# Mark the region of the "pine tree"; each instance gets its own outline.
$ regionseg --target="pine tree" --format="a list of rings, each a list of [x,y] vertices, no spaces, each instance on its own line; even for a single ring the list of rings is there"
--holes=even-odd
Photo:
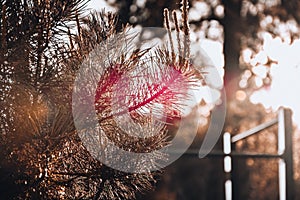
[[[0,0],[0,32],[1,48],[0,52],[1,98],[0,108],[1,118],[0,152],[1,156],[0,167],[0,197],[6,199],[133,199],[137,192],[143,192],[152,189],[155,182],[155,176],[161,172],[127,173],[109,168],[93,157],[81,140],[75,127],[72,114],[72,95],[76,74],[91,52],[100,44],[109,44],[109,38],[116,37],[116,17],[110,13],[94,13],[84,16],[86,1],[82,0],[70,0],[66,1],[54,0],[39,1],[39,0],[10,1]],[[153,121],[147,117],[136,108],[149,108],[156,102],[164,103],[168,117],[172,119],[180,116],[181,106],[176,104],[179,98],[185,95],[187,89],[195,85],[202,78],[197,70],[193,69],[189,60],[189,42],[186,36],[183,42],[178,38],[180,55],[176,55],[172,48],[161,49],[156,51],[158,61],[165,64],[157,71],[148,71],[145,78],[159,74],[163,79],[157,84],[146,81],[144,85],[135,85],[137,93],[135,103],[127,105],[134,119],[143,126]],[[133,148],[137,151],[146,152],[169,144],[166,132],[167,125],[163,124],[158,130],[159,135],[143,142],[131,138],[119,129],[108,113],[112,110],[105,100],[107,96],[103,95],[115,84],[112,80],[114,72],[126,72],[137,62],[144,63],[148,59],[143,57],[148,51],[135,50],[110,61],[111,66],[104,66],[105,72],[99,81],[95,100],[99,123],[103,125],[105,133],[112,141],[121,141],[120,146],[129,151]],[[187,12],[186,6],[183,10],[184,22],[184,34],[188,35]],[[150,97],[141,97],[145,86],[149,87]],[[166,17],[166,28],[169,29],[168,11],[165,11]],[[127,39],[126,28],[120,35]],[[166,159],[162,154],[152,159]],[[174,70],[179,73],[166,74]],[[188,1],[183,1],[185,7]]]

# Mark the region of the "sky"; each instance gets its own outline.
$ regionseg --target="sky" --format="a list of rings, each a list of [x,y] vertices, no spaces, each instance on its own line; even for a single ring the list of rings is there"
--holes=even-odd
[[[269,33],[265,33],[264,37],[264,41],[263,48],[260,53],[262,55],[259,60],[264,60],[266,56],[267,56],[278,63],[271,65],[270,71],[272,78],[272,82],[270,87],[263,88],[252,95],[250,99],[253,103],[261,103],[267,108],[271,108],[275,110],[282,106],[290,108],[293,110],[293,118],[295,123],[299,126],[300,124],[300,57],[300,40],[298,39],[290,44],[287,42],[282,41],[282,39],[278,37],[273,38]]]

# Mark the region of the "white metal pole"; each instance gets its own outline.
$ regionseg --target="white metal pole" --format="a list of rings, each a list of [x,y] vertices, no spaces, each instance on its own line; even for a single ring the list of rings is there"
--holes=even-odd
[[[226,174],[228,174],[227,178],[225,182],[225,199],[228,200],[232,200],[232,183],[230,175],[231,174],[232,166],[232,160],[230,155],[231,151],[231,134],[227,132],[223,134],[223,151],[226,156],[224,158],[224,170]]]
[[[284,111],[282,108],[279,110],[278,117],[278,154],[281,155],[284,153],[285,149],[285,132],[284,115]],[[285,178],[286,172],[286,166],[285,162],[281,157],[278,162],[278,168],[279,186],[279,199],[282,200],[286,200],[286,176]]]

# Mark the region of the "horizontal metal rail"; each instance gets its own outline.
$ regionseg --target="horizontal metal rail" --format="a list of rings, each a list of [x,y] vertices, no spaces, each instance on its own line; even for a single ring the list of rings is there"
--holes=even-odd
[[[241,133],[236,135],[231,138],[231,142],[234,143],[240,140],[244,139],[261,131],[274,125],[278,122],[277,118],[270,121],[259,125],[253,128]]]
[[[203,158],[208,158],[219,157],[221,158],[227,156],[245,158],[258,158],[273,159],[282,158],[283,155],[275,154],[260,153],[242,152],[244,153],[236,152],[231,152],[230,154],[226,154],[222,151],[213,151],[208,154],[202,156],[206,156]],[[199,151],[196,149],[189,149],[182,155],[185,156],[195,156],[199,157]],[[178,150],[179,151],[172,151],[171,154],[180,154],[183,152]]]

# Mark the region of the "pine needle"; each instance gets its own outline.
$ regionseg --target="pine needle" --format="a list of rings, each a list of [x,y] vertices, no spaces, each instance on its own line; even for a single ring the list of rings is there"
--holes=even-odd
[[[184,44],[183,53],[184,59],[189,59],[190,55],[190,41],[189,36],[190,38],[190,33],[188,19],[188,11],[189,5],[188,0],[182,0],[182,5],[181,9],[182,15],[182,20],[184,36]]]
[[[174,64],[176,57],[174,50],[174,46],[172,37],[171,32],[170,24],[169,15],[169,11],[168,9],[164,9],[164,14],[165,24],[165,28],[167,29],[170,45],[171,51],[171,55],[172,61]]]

